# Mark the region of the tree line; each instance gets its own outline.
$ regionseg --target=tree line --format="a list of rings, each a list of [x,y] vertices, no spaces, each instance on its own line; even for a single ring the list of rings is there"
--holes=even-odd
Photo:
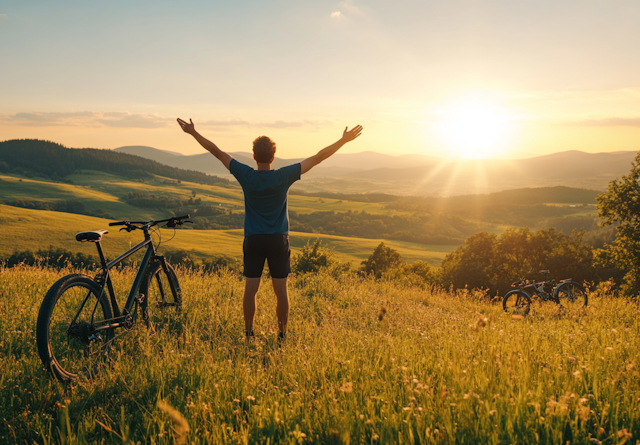
[[[61,180],[79,170],[94,170],[118,175],[130,179],[150,178],[154,175],[166,177],[182,181],[188,181],[197,183],[230,187],[232,183],[226,179],[191,170],[186,170],[168,166],[137,156],[104,149],[85,148],[81,149],[70,149],[54,142],[31,139],[20,139],[0,142],[0,172],[9,173],[13,172],[30,176],[36,175],[55,180]]]

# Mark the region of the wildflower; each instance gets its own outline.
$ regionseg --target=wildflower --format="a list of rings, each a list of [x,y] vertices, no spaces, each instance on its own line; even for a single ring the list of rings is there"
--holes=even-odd
[[[233,402],[238,403],[241,401],[238,399],[234,399]]]
[[[372,440],[378,440],[379,436],[378,435],[374,433],[372,436]]]
[[[521,320],[525,318],[521,315],[515,314],[513,316],[512,314],[512,319],[515,320]]]
[[[251,401],[255,401],[256,400],[255,397],[254,397],[250,395],[248,397],[247,395],[247,400],[251,402]]]
[[[341,391],[345,393],[352,393],[353,391],[353,384],[350,382],[344,382],[340,388],[340,392]]]
[[[626,428],[623,428],[623,429],[617,432],[617,436],[621,439],[626,440],[630,439],[632,436],[632,434],[628,432]]]
[[[365,424],[373,424],[373,421],[371,419],[367,419],[365,422]]]
[[[584,422],[588,421],[590,417],[590,410],[588,406],[582,405],[578,407],[577,412],[580,419]]]
[[[490,412],[489,410],[489,415],[492,416],[496,414],[497,414],[497,410],[491,410]]]

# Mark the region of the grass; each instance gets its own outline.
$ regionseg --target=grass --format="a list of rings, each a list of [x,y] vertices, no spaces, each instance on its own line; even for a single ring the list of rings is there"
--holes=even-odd
[[[95,246],[90,243],[79,243],[75,241],[75,234],[81,231],[108,229],[108,220],[88,216],[49,211],[33,210],[0,205],[0,257],[7,257],[15,251],[46,249],[50,246],[95,255]],[[195,257],[204,260],[213,256],[223,256],[242,259],[243,230],[178,230],[174,238],[164,246],[168,249],[182,249],[188,251]],[[361,261],[367,258],[382,240],[378,239],[367,239],[297,232],[290,232],[290,242],[294,252],[301,250],[308,240],[323,239],[323,244],[334,249],[337,257],[340,261],[351,261],[354,268],[359,267]],[[386,244],[399,251],[405,260],[410,263],[419,260],[428,262],[431,266],[439,267],[445,255],[458,247],[451,245],[423,245],[406,242],[384,240]],[[103,247],[108,257],[113,258],[143,239],[140,232],[126,233],[114,228],[104,237]],[[162,229],[162,236],[165,241],[173,236],[173,230]]]
[[[335,278],[325,273],[291,278],[290,336],[283,348],[277,347],[274,307],[275,297],[268,285],[260,288],[256,343],[244,343],[241,302],[243,281],[234,274],[209,275],[178,269],[185,305],[172,324],[152,336],[141,323],[117,338],[110,364],[93,380],[63,385],[46,377],[35,351],[34,327],[40,303],[49,286],[71,270],[55,271],[36,267],[0,268],[0,367],[0,443],[120,444],[129,443],[251,444],[350,443],[376,444],[399,443],[533,443],[610,444],[637,443],[640,436],[640,378],[637,352],[640,347],[639,305],[598,292],[591,295],[589,307],[585,311],[558,314],[552,304],[537,306],[526,319],[512,319],[478,293],[463,291],[453,293],[407,283],[377,281],[346,275]],[[117,289],[122,294],[134,271],[126,269],[115,273]]]
[[[185,182],[177,184],[172,180],[160,176],[144,182],[137,182],[106,173],[94,171],[82,171],[67,177],[73,184],[57,182],[44,178],[29,178],[18,175],[0,174],[0,201],[25,200],[49,201],[72,198],[81,200],[89,210],[108,212],[118,219],[150,219],[163,217],[166,211],[139,208],[129,205],[121,199],[130,191],[135,191],[185,200],[189,199],[194,191],[204,204],[217,206],[236,211],[244,211],[244,200],[240,186],[228,188]],[[310,213],[318,211],[328,211],[345,212],[349,210],[356,212],[364,211],[374,214],[399,214],[391,210],[386,210],[382,203],[365,203],[333,199],[323,199],[292,194],[289,199],[289,209],[301,213]]]

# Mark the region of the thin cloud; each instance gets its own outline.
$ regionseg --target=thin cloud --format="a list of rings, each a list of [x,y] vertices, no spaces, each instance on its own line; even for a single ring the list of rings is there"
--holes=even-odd
[[[110,112],[102,113],[87,111],[82,111],[78,112],[22,112],[13,114],[3,119],[4,122],[16,125],[38,127],[63,126],[103,126],[121,128],[158,128],[167,126],[171,120],[151,115],[137,114],[133,114],[125,112]]]
[[[23,112],[10,115],[6,120],[11,123],[28,126],[49,126],[72,125],[79,125],[79,123],[73,123],[81,120],[86,121],[87,118],[92,118],[97,116],[97,114],[89,111],[85,111],[81,112]]]
[[[236,127],[259,128],[289,129],[311,127],[315,128],[328,125],[332,122],[325,120],[312,120],[290,121],[278,120],[270,122],[252,122],[240,119],[233,119],[231,120],[212,120],[201,122],[194,122],[197,126],[208,127],[225,128]]]
[[[200,126],[211,127],[229,127],[246,126],[250,126],[250,123],[243,120],[234,119],[230,120],[212,120],[201,122],[196,122],[196,125]]]
[[[5,18],[9,17],[8,16],[7,14],[0,14],[0,19]]]
[[[363,9],[355,4],[356,2],[353,0],[345,0],[340,3],[339,7],[344,10],[348,12],[353,14],[360,15],[364,13]]]
[[[281,129],[311,127],[315,128],[328,125],[332,122],[325,120],[314,121],[312,120],[292,121],[288,121],[276,120],[278,121],[267,123],[260,123],[253,126],[257,127],[261,127]]]
[[[640,118],[621,118],[611,117],[613,118],[591,119],[587,119],[576,121],[569,124],[573,125],[582,126],[605,127],[614,127],[618,126],[633,127],[640,127]]]
[[[153,129],[167,127],[175,124],[175,119],[155,115],[131,113],[120,111],[103,112],[83,111],[77,112],[22,112],[9,115],[0,115],[0,122],[15,125],[37,127],[68,126],[91,126],[96,127],[105,126],[111,128],[128,128]],[[194,122],[197,127],[214,128],[218,130],[245,128],[301,129],[315,129],[333,124],[328,120],[301,120],[287,121],[283,120],[267,121],[249,121],[242,119],[215,120],[198,121]]]
[[[340,18],[342,15],[340,11],[335,11],[330,14],[331,19],[332,18]]]
[[[118,128],[139,128],[146,129],[167,127],[170,119],[156,117],[151,115],[132,114],[114,119],[97,119],[97,122],[109,127]]]

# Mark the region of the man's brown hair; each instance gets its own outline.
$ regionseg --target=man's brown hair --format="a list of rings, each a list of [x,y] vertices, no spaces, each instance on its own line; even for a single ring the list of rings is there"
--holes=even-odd
[[[266,136],[260,136],[253,141],[253,151],[255,158],[258,163],[271,163],[274,157],[276,150],[276,143]]]

